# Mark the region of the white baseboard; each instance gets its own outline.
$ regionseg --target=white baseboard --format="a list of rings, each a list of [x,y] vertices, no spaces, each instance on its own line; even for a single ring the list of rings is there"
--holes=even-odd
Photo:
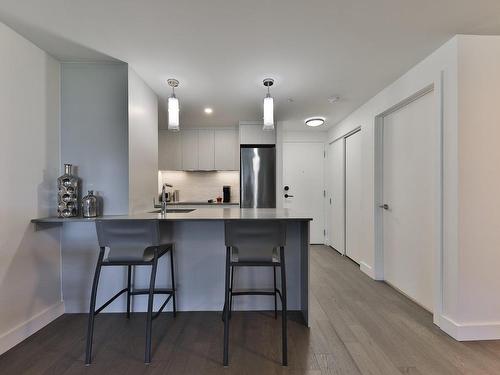
[[[0,335],[0,354],[4,353],[18,344],[45,326],[63,314],[64,314],[64,303],[61,301],[49,307],[28,320],[18,325],[5,333]]]
[[[459,341],[493,340],[500,339],[500,322],[489,322],[467,323],[458,323],[448,317],[441,315],[439,321],[439,327],[450,336]]]
[[[360,264],[360,270],[371,278],[374,279],[375,279],[375,274],[374,276],[373,268],[367,264],[361,261]]]

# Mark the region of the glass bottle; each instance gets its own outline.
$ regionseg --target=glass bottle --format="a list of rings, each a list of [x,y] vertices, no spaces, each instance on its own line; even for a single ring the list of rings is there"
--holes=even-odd
[[[86,196],[82,198],[82,216],[88,218],[93,217],[97,217],[98,215],[98,205],[97,198],[94,194],[93,190],[89,190],[87,195]]]

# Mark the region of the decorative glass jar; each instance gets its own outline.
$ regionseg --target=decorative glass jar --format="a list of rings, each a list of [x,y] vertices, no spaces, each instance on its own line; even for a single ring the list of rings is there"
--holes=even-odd
[[[82,198],[82,216],[87,218],[96,217],[98,216],[98,203],[97,198],[94,194],[93,190],[89,190],[87,195]]]
[[[72,174],[72,164],[64,164],[64,174],[57,179],[58,193],[58,216],[66,218],[78,216],[79,209],[78,208],[78,200],[80,184],[78,177]]]

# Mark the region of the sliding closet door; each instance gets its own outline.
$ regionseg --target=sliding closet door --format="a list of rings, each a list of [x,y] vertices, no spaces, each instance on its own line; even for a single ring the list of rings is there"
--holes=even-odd
[[[362,142],[361,131],[359,131],[345,138],[345,209],[345,223],[346,227],[345,232],[346,237],[345,244],[345,254],[359,264],[360,263],[362,254],[360,229],[362,228],[362,212],[361,208],[362,194],[362,168],[361,164]]]
[[[329,245],[341,253],[344,254],[344,234],[345,230],[344,221],[345,221],[344,174],[345,165],[344,158],[344,142],[343,138],[330,144],[328,147],[327,174],[328,178],[328,216],[329,220],[328,224],[327,233]]]

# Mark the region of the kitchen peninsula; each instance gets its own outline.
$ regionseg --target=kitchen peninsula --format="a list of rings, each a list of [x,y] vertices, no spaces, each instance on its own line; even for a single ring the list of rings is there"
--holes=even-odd
[[[231,220],[272,220],[285,221],[287,225],[287,237],[286,242],[287,266],[288,304],[289,310],[301,311],[305,324],[309,325],[309,217],[284,209],[201,208],[189,212],[145,213],[129,215],[107,215],[97,219],[102,220],[159,220],[162,242],[173,242],[175,246],[175,260],[178,307],[178,311],[222,311],[224,296],[224,264],[225,260],[224,221]],[[95,232],[95,219],[79,218],[67,219],[51,217],[32,220],[38,230],[43,230],[45,226],[63,225],[63,238],[66,232],[86,231],[86,246],[79,247],[78,243],[74,243],[73,254],[63,262],[63,297],[67,312],[87,312],[90,286],[98,250],[97,238]],[[272,272],[266,269],[258,269],[250,272],[242,268],[235,276],[235,284],[245,288],[272,286]],[[125,281],[125,269],[123,270],[106,270],[98,299],[104,301],[122,288]],[[236,301],[234,310],[272,310],[274,301],[270,298],[256,298],[252,296]],[[134,283],[141,288],[147,283],[148,273],[139,269],[134,278]],[[124,301],[118,301],[109,306],[108,311],[118,312],[125,311]],[[138,297],[133,303],[134,311],[144,311],[146,299]],[[96,239],[94,246],[89,246],[88,236],[92,236]],[[159,285],[167,280],[158,279]]]

